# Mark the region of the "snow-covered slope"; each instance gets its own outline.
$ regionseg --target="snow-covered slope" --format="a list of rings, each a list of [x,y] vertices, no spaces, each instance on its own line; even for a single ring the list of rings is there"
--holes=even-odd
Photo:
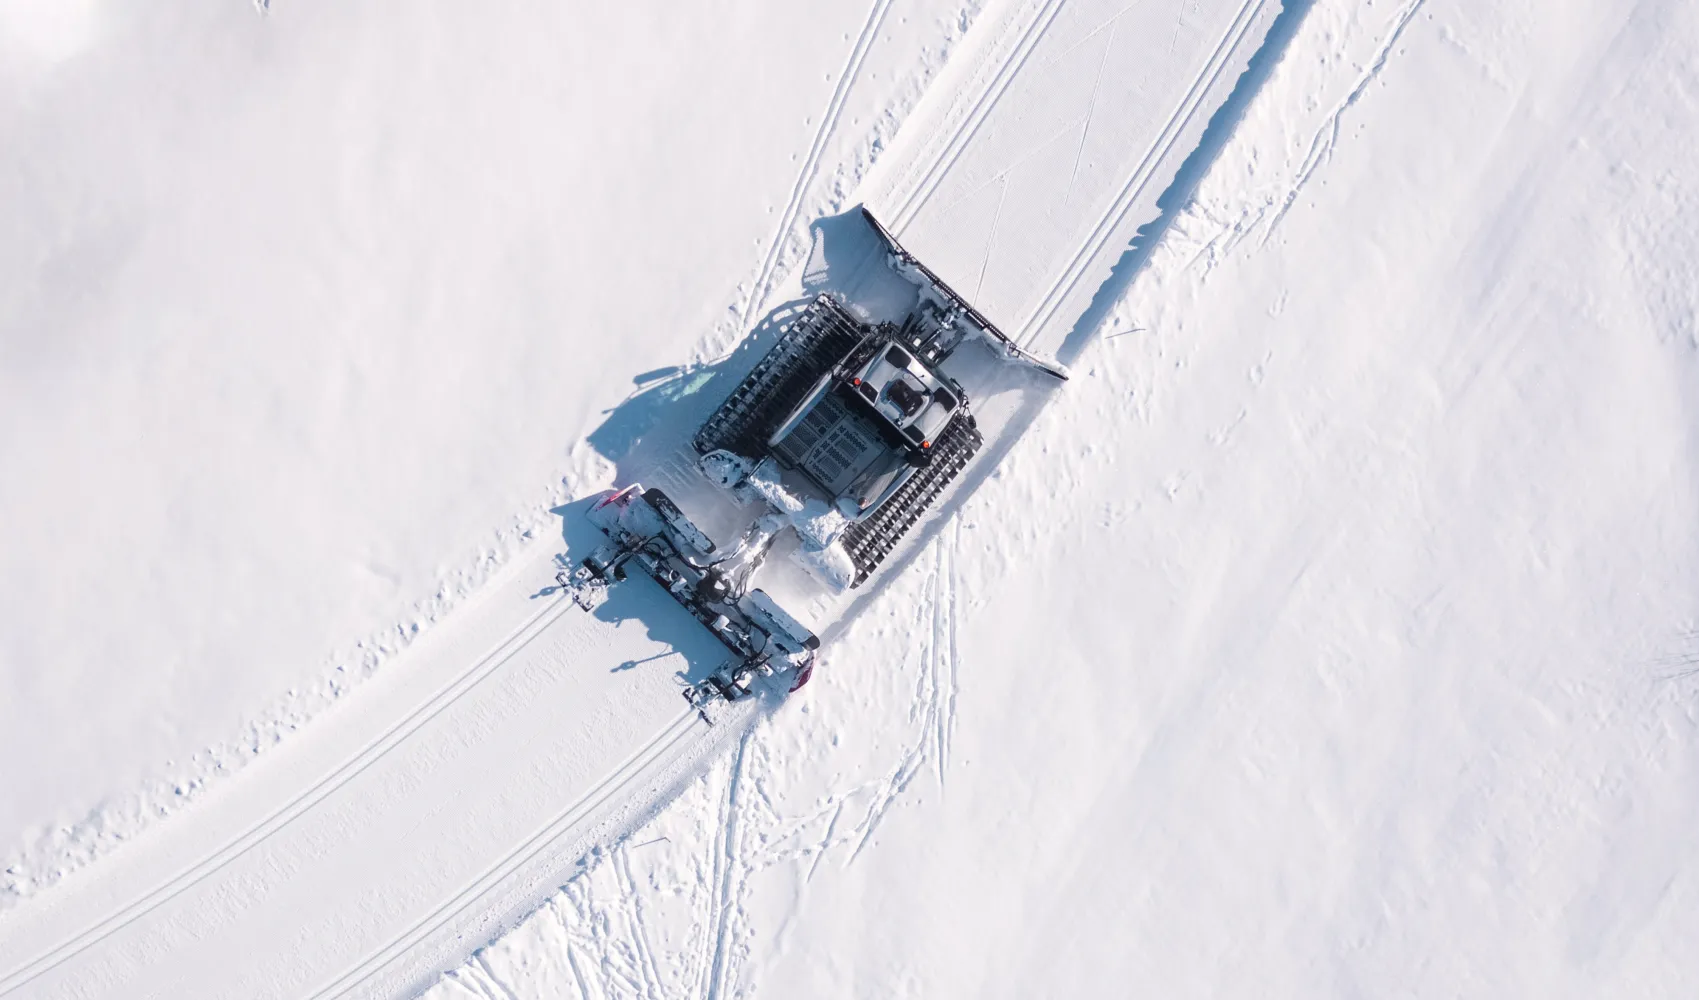
[[[739,733],[735,717],[712,732],[697,729],[672,694],[666,645],[679,645],[687,673],[710,667],[705,637],[664,602],[638,595],[593,620],[560,618],[561,600],[547,582],[553,548],[530,545],[468,609],[436,628],[396,672],[359,701],[360,711],[324,721],[195,811],[193,824],[163,829],[14,916],[0,933],[21,960],[1,974],[0,989],[44,995],[102,989],[193,995],[385,994],[449,963],[517,907],[530,906],[591,842],[646,805],[719,736]],[[1074,214],[1056,217],[1057,230],[1076,242],[1120,228],[1123,243],[1145,218],[1270,23],[1272,4],[1221,5],[1188,21],[1176,5],[1167,16],[1181,27],[1163,53],[1165,73],[1147,85],[1149,105],[1107,123],[1093,118],[1088,91],[1057,111],[1118,140],[1115,169],[1086,173]],[[985,23],[963,57],[971,70],[937,93],[924,137],[884,155],[903,217],[918,225],[951,205],[899,180],[980,174],[1020,126],[1001,109],[1031,103],[1036,80],[1015,73],[1034,53],[1053,73],[1086,29],[1113,32],[1115,8],[1079,5],[1072,19],[1058,18],[1055,4],[1011,4]],[[679,463],[661,447],[634,448],[637,439],[671,440],[675,432],[647,393],[615,411],[588,442],[632,474],[666,473]],[[1082,256],[1036,259],[1010,291],[1031,300],[1106,276],[1117,253],[1087,242]],[[663,381],[676,416],[725,365]],[[754,285],[780,303],[794,292],[776,279],[787,255],[777,240]],[[575,509],[566,511],[569,548],[585,529]],[[310,909],[314,928],[280,934]],[[831,96],[827,119],[851,98],[840,89]],[[711,351],[722,334],[708,330],[700,350]]]
[[[688,362],[707,329],[735,337],[748,301],[806,243],[806,222],[887,139],[975,8],[961,3],[788,5],[754,0],[708,11],[659,2],[544,10],[528,4],[276,3],[264,16],[236,0],[222,4],[10,3],[0,9],[0,259],[11,278],[0,295],[0,616],[0,910],[131,837],[294,732],[443,616],[536,534],[559,537],[551,507],[601,483],[611,468],[585,438],[648,372]]]
[[[1693,130],[1698,17],[1688,4],[1362,4],[1321,0],[1197,193],[1076,364],[1076,375],[934,547],[842,637],[817,682],[658,818],[431,992],[432,1000],[489,996],[1683,996],[1695,975],[1696,683],[1695,407],[1699,176]]]
[[[1,761],[22,824],[128,786],[147,758],[221,738],[244,712],[273,727],[194,763],[196,777],[265,756],[120,850],[144,818],[112,808],[27,852],[10,884],[32,890],[91,852],[109,855],[0,917],[0,992],[12,995],[330,995],[401,992],[484,942],[527,905],[545,905],[435,986],[431,997],[888,995],[1679,995],[1697,971],[1682,932],[1694,922],[1694,471],[1698,162],[1692,130],[1699,15],[1677,0],[1614,4],[1333,0],[1288,11],[1242,90],[1244,124],[1201,131],[1243,62],[1271,4],[1012,1],[987,5],[899,136],[889,132],[962,24],[879,2],[841,10],[832,31],[753,4],[697,20],[406,6],[131,16],[91,5],[7,25],[9,200],[32,211],[12,248],[34,280],[7,299],[7,463],[32,473],[4,494],[14,521],[46,523],[84,499],[69,482],[145,431],[134,505],[108,523],[155,588],[66,600],[98,577],[82,535],[22,534],[9,572],[5,682],[23,693]],[[559,524],[538,505],[611,474],[664,472],[671,423],[725,366],[669,367],[724,352],[786,292],[808,218],[865,197],[963,288],[1022,318],[1003,321],[1075,366],[1067,389],[1004,414],[999,448],[886,583],[840,613],[814,684],[773,712],[704,731],[683,715],[667,673],[712,663],[705,636],[640,586],[599,620],[566,613],[546,581]],[[285,516],[267,493],[253,522],[149,512],[202,454],[229,483],[278,467],[317,506],[222,578],[205,564]],[[403,657],[273,751],[273,737],[344,689],[323,649],[402,616],[442,559],[447,590],[416,612],[432,628],[351,653],[348,673]],[[354,543],[381,528],[395,590],[319,592]],[[171,669],[217,674],[219,642],[263,665],[200,700],[158,691]],[[547,136],[529,101],[610,118],[609,135]],[[255,338],[239,351],[211,323],[253,297]],[[695,164],[729,134],[782,157]],[[420,420],[409,454],[375,458],[397,413]],[[133,673],[114,673],[125,629],[153,615],[171,636],[135,635]],[[466,345],[453,332],[494,315],[525,331]],[[1161,225],[1134,233],[1199,135]],[[615,836],[682,779],[679,797],[629,837]],[[723,134],[712,111],[767,101]],[[150,743],[136,733],[160,704],[169,730]],[[303,707],[255,708],[293,682]],[[85,332],[62,340],[27,335],[41,323]],[[157,783],[129,808],[164,806]]]

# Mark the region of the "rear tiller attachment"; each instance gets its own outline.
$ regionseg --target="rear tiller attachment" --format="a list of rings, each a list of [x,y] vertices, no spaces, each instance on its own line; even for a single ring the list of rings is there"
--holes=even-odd
[[[775,603],[763,590],[746,587],[785,521],[771,514],[751,524],[731,553],[716,556],[716,546],[661,490],[634,485],[607,493],[586,515],[609,538],[569,574],[564,568],[555,578],[578,606],[591,612],[605,600],[610,583],[624,580],[632,566],[651,578],[717,637],[734,657],[704,680],[688,686],[682,693],[706,722],[712,722],[705,708],[717,698],[733,702],[749,695],[756,678],[790,673],[792,691],[807,681],[820,640]]]

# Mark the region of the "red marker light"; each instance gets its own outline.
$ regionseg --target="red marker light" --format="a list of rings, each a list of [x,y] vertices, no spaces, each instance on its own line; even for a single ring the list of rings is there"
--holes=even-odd
[[[852,379],[852,384],[855,386],[860,386],[862,380],[857,377]]]
[[[930,447],[930,441],[922,441],[922,449],[926,449]]]

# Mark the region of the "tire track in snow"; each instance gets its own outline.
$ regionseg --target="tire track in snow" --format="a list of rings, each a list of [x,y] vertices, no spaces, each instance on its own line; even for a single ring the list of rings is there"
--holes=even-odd
[[[1268,0],[1245,0],[1228,29],[1211,53],[1203,69],[1188,88],[1179,105],[1163,125],[1152,145],[1147,149],[1107,210],[1097,221],[1056,279],[1045,291],[1033,311],[1015,328],[1014,339],[1024,347],[1030,347],[1084,275],[1092,260],[1096,258],[1150,182],[1156,171],[1204,104]]]
[[[875,1],[844,65],[770,242],[763,262],[739,316],[737,330],[740,334],[749,327],[755,310],[765,301],[809,188],[816,176],[821,158],[842,114],[843,107],[891,5],[891,0]]]
[[[502,857],[447,901],[425,915],[370,956],[310,995],[315,1000],[344,996],[466,910],[477,906],[481,897],[551,845],[576,832],[584,821],[595,819],[596,811],[636,782],[648,776],[649,768],[695,731],[696,715],[693,710],[682,712],[658,734],[536,833]]]
[[[419,707],[323,778],[216,851],[73,938],[0,978],[0,995],[11,993],[184,893],[289,826],[296,819],[381,760],[421,728],[464,697],[554,623],[573,604],[558,594],[471,666]]]

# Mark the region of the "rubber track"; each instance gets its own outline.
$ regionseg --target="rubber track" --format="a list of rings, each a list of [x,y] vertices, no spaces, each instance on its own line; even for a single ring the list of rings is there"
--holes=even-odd
[[[857,346],[869,331],[834,299],[822,293],[788,329],[698,431],[692,443],[700,455],[724,448],[740,455],[760,458],[767,453],[767,440],[816,383]]]
[[[841,540],[857,569],[852,587],[859,586],[870,576],[904,536],[932,506],[946,487],[954,480],[983,444],[983,438],[972,416],[964,412],[957,415],[932,447],[932,459],[870,516],[845,528]]]

